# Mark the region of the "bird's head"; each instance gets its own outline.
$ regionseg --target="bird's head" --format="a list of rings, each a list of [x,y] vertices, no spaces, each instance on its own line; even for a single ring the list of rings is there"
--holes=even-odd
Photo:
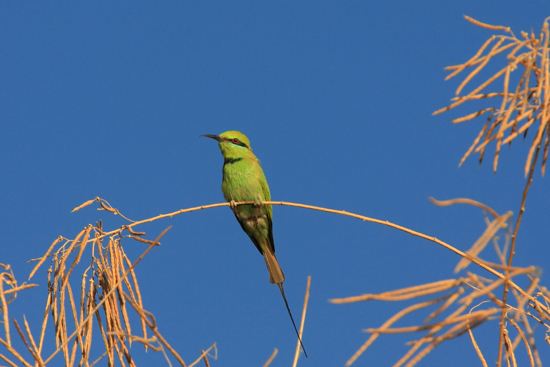
[[[240,132],[236,131],[228,131],[218,135],[204,134],[203,136],[211,138],[219,142],[219,146],[223,156],[226,158],[235,158],[242,157],[253,151],[251,150],[249,139],[245,135]]]

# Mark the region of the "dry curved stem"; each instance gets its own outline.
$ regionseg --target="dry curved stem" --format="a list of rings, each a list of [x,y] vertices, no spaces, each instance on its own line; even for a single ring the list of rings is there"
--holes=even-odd
[[[452,246],[436,238],[387,221],[380,220],[341,210],[337,210],[316,206],[288,202],[278,201],[266,201],[261,204],[270,205],[280,205],[303,208],[347,216],[365,221],[383,225],[400,230],[411,235],[425,239],[434,242],[447,249],[469,260],[495,276],[504,279],[504,275],[488,266],[477,258],[459,250]],[[171,213],[163,214],[147,219],[133,222],[118,229],[102,233],[96,238],[103,238],[108,236],[119,235],[126,229],[142,224],[147,223],[164,218],[172,217],[184,213],[213,208],[227,206],[231,203],[218,203],[216,204],[204,205],[185,209],[181,209]],[[234,203],[234,205],[247,205],[256,204],[252,201]],[[520,287],[511,282],[510,285],[515,288],[518,292],[522,293],[523,291]],[[96,198],[95,201],[101,201],[104,199]],[[42,260],[42,258],[31,260],[36,261]]]
[[[487,29],[496,30],[502,30],[511,33],[511,29],[509,27],[501,26],[496,26],[483,23],[472,18],[468,16],[464,15],[464,18],[470,22],[476,25]],[[512,35],[513,37],[513,32]]]
[[[278,353],[278,349],[276,347],[270,357],[263,366],[264,367],[268,367],[272,362],[275,358]]]
[[[341,210],[337,210],[316,206],[280,201],[266,201],[262,204],[269,205],[282,205],[320,211],[347,216],[362,220],[391,227],[412,235],[418,237],[434,242],[468,260],[474,263],[490,273],[501,279],[506,278],[503,274],[492,268],[478,258],[470,255],[438,239],[393,223]],[[118,229],[96,235],[96,239],[88,241],[98,240],[109,236],[120,235],[124,230],[128,230],[138,225],[155,221],[164,218],[169,218],[184,213],[230,205],[230,203],[219,203],[215,204],[205,205],[185,209],[181,209],[177,211],[134,222],[128,225],[125,225]],[[525,296],[528,296],[521,287],[520,287],[510,280],[509,285]],[[234,205],[245,205],[256,204],[252,201],[234,203]],[[104,202],[102,198],[97,198],[92,201]],[[34,261],[41,261],[41,258],[31,260]]]
[[[471,199],[465,198],[459,198],[447,200],[438,200],[429,196],[429,201],[434,204],[438,206],[444,207],[453,205],[458,204],[466,204],[474,206],[480,208],[485,211],[491,214],[494,218],[498,218],[499,216],[497,212],[488,206],[480,202]]]

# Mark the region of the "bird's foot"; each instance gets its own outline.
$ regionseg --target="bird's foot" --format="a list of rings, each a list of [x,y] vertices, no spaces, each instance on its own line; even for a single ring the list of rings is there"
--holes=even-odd
[[[231,209],[235,209],[237,206],[235,200],[231,200],[229,203],[229,205]]]
[[[262,204],[262,202],[258,200],[255,200],[253,205],[255,206],[253,207],[260,207]]]

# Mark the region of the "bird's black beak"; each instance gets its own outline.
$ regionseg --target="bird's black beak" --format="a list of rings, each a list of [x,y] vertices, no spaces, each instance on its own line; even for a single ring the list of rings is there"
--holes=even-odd
[[[200,135],[202,138],[202,136],[211,138],[218,141],[219,142],[221,141],[221,137],[217,135],[207,134],[203,134],[205,135]]]

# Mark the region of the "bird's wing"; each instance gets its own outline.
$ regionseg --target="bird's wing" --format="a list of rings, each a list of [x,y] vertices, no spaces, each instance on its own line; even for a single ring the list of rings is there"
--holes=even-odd
[[[272,222],[272,205],[265,205],[265,211],[267,216],[268,226],[268,236],[270,248],[273,253],[275,253],[275,249],[273,237]],[[260,171],[261,174],[260,180],[264,201],[270,201],[271,199],[270,191],[263,170]]]
[[[272,252],[275,253],[275,249],[273,235],[272,225],[271,210],[271,206],[269,206],[269,211],[267,216],[268,222],[268,228],[269,226],[268,234],[269,242],[271,249]]]

